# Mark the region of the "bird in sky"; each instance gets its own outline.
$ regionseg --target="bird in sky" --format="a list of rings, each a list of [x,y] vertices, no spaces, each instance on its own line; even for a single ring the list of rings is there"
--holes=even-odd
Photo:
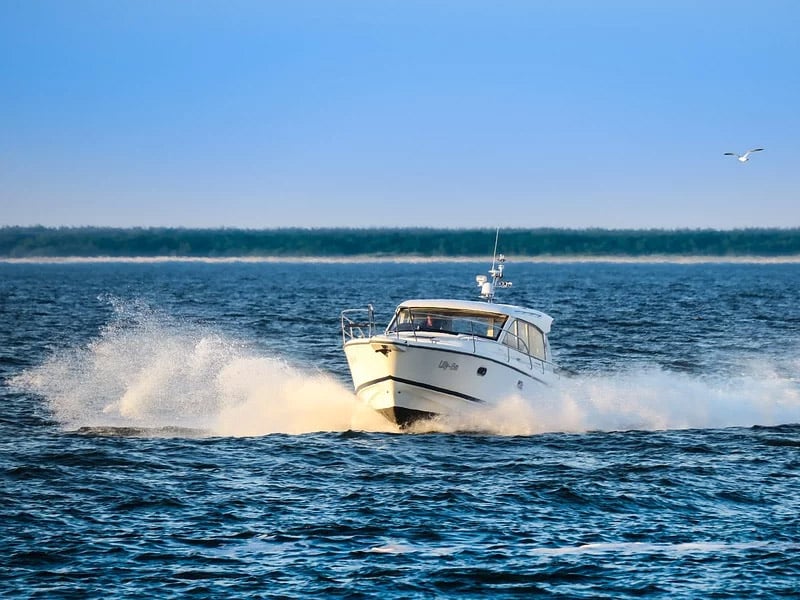
[[[762,148],[755,148],[748,151],[741,155],[731,152],[727,152],[723,155],[730,156],[735,156],[739,162],[744,163],[749,160],[749,155],[754,152],[757,152],[765,150]]]

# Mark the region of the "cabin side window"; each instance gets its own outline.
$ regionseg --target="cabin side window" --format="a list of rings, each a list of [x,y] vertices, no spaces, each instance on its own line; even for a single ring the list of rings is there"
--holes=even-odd
[[[524,323],[527,327],[527,336],[529,352],[533,356],[542,360],[545,360],[546,356],[545,351],[545,342],[543,333],[535,326],[529,323]]]
[[[545,346],[544,335],[536,326],[521,320],[514,320],[508,328],[508,332],[503,341],[505,345],[525,354],[528,354],[542,360],[545,360]]]
[[[502,343],[507,346],[516,350],[518,349],[518,340],[517,327],[518,321],[514,320],[508,325],[507,332],[504,337]]]

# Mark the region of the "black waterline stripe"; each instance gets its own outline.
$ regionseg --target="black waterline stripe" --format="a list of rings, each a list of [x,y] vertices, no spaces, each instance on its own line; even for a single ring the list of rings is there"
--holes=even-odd
[[[356,394],[362,390],[373,385],[389,380],[430,390],[449,395],[473,402],[478,403],[485,403],[485,401],[469,395],[424,383],[392,376],[386,376],[363,383],[356,390]]]

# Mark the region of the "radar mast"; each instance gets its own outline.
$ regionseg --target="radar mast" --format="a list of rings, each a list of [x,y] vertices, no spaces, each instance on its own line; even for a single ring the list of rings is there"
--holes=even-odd
[[[497,254],[497,249],[499,237],[499,226],[496,231],[496,236],[491,268],[488,272],[491,277],[491,281],[484,275],[475,276],[477,284],[480,289],[480,296],[489,303],[494,302],[495,292],[496,288],[507,288],[512,286],[512,282],[503,280],[504,275],[505,257],[503,254]]]

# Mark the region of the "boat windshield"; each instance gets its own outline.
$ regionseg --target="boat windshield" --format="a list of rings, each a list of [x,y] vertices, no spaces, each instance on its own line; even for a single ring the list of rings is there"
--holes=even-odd
[[[508,317],[504,315],[456,310],[425,308],[402,308],[397,313],[387,329],[387,333],[394,333],[406,331],[421,331],[474,335],[497,340]]]

